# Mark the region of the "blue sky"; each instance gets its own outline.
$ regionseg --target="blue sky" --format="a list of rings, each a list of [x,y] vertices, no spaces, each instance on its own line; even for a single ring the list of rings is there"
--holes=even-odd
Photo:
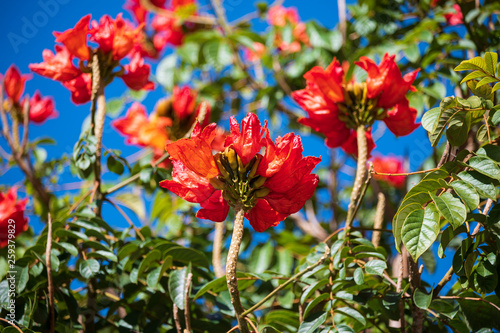
[[[122,10],[123,1],[83,0],[35,0],[27,2],[4,1],[0,14],[0,29],[4,32],[0,37],[0,45],[4,45],[0,58],[0,72],[4,73],[11,64],[15,63],[23,73],[29,73],[28,64],[42,62],[42,51],[47,48],[52,50],[54,46],[53,31],[63,31],[73,26],[83,16],[91,12],[93,19],[98,19],[106,13],[114,17]],[[25,93],[32,95],[38,89],[42,95],[54,97],[59,115],[58,119],[52,119],[40,126],[30,125],[30,139],[48,135],[56,139],[58,145],[45,147],[49,157],[55,157],[65,153],[70,154],[79,136],[82,123],[89,113],[90,103],[76,107],[70,100],[70,93],[57,82],[33,74],[33,79],[27,82]],[[388,130],[378,139],[376,152],[383,154],[409,155],[411,169],[418,169],[426,157],[432,152],[425,131],[420,128],[408,137],[396,138]],[[336,2],[323,0],[311,1],[287,0],[284,5],[297,7],[302,20],[314,19],[330,29],[336,26],[338,14]],[[235,0],[226,0],[224,3],[229,22],[234,20],[255,9],[253,1]],[[109,148],[120,148],[123,152],[123,156],[127,156],[139,150],[135,147],[125,146],[124,141],[110,126],[108,120],[105,130],[104,145]],[[303,136],[305,155],[323,156],[324,161],[328,161],[330,152],[317,136]],[[14,184],[22,181],[23,177],[17,170],[11,170],[1,176],[0,184]],[[118,97],[126,90],[121,80],[116,80],[106,90],[106,98]],[[143,102],[150,112],[155,103],[164,94],[159,87],[155,92],[149,94]],[[438,269],[439,275],[449,267],[449,263],[439,262]],[[118,217],[114,220],[123,220],[108,208],[103,211],[109,217]],[[61,183],[78,181],[69,175],[63,175]],[[37,217],[31,217],[31,224],[37,231],[40,227]],[[265,29],[266,25],[263,21],[254,25],[257,30]],[[0,138],[0,145],[6,150],[6,141]],[[125,227],[125,221],[118,222],[118,227]],[[201,6],[206,5],[206,1],[201,1]],[[130,18],[127,12],[124,16]],[[447,258],[451,260],[451,254]]]

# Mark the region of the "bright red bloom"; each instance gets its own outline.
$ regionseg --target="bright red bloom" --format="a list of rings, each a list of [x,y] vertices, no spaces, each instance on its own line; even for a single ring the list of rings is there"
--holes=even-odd
[[[54,34],[56,37],[56,42],[59,42],[66,46],[66,47],[72,55],[82,60],[90,60],[90,54],[89,49],[87,45],[87,36],[89,32],[89,24],[91,15],[89,14],[80,19],[73,29],[69,29],[62,33],[56,32]]]
[[[142,90],[140,89],[149,90],[154,90],[154,83],[150,81],[149,82],[150,68],[149,64],[144,64],[144,60],[139,53],[135,53],[130,63],[124,66],[126,72],[121,77],[126,85],[130,88],[134,90]]]
[[[253,42],[253,49],[249,48],[245,48],[244,51],[244,55],[246,60],[251,62],[255,62],[260,61],[266,50],[265,45],[261,43],[257,42]]]
[[[405,136],[411,133],[420,126],[420,123],[415,123],[417,114],[417,109],[409,107],[409,101],[405,98],[392,109],[387,112],[387,116],[384,121],[389,130],[397,136]]]
[[[188,86],[182,87],[175,86],[173,89],[173,94],[172,98],[173,102],[173,109],[177,116],[180,120],[184,119],[192,115],[195,109],[196,103],[197,92]]]
[[[444,16],[449,26],[450,25],[451,26],[463,24],[463,15],[460,6],[457,4],[453,4],[453,8],[454,12],[451,12],[444,14]]]
[[[8,244],[10,231],[14,230],[13,236],[16,236],[28,229],[28,218],[24,216],[25,211],[25,207],[29,199],[26,198],[22,200],[17,200],[16,188],[11,188],[6,194],[0,192],[0,248],[4,247]]]
[[[282,6],[275,6],[270,8],[268,12],[268,20],[270,24],[276,26],[280,27],[284,27],[288,21],[290,24],[296,24],[299,22],[299,18],[298,14],[297,9],[293,7],[289,8],[286,8]]]
[[[30,98],[29,105],[29,117],[32,122],[39,124],[45,122],[49,118],[55,118],[58,114],[54,107],[54,102],[51,97],[47,97],[43,98],[37,90],[31,99]]]
[[[92,81],[91,75],[88,73],[83,73],[73,80],[62,82],[62,83],[71,93],[71,100],[76,104],[84,104],[90,101],[91,97]]]
[[[127,112],[125,117],[114,120],[112,124],[117,130],[118,132],[127,137],[126,143],[144,146],[151,146],[156,149],[163,151],[168,138],[167,126],[171,126],[172,122],[170,118],[153,116],[148,118],[145,107],[136,101],[132,105]]]
[[[368,72],[368,77],[366,83],[358,83],[353,80],[346,81],[343,68],[336,59],[325,69],[314,67],[304,75],[306,82],[306,88],[292,93],[294,99],[308,114],[308,118],[300,118],[299,122],[325,135],[327,147],[341,147],[348,153],[357,155],[357,146],[355,128],[360,124],[370,127],[376,119],[383,119],[391,131],[398,136],[407,135],[420,125],[415,123],[416,117],[416,110],[409,107],[406,94],[410,89],[418,70],[402,76],[393,58],[386,55],[378,67],[371,59],[363,57],[356,64]],[[367,132],[368,153],[375,147],[370,133]],[[364,93],[368,99],[363,98]]]
[[[355,156],[359,155],[358,154],[357,133],[355,131],[351,131],[348,138],[347,139],[341,146],[344,151],[348,154],[350,154]],[[367,131],[366,130],[365,134],[367,142],[367,147],[368,155],[367,157],[369,158],[372,150],[374,149],[376,145],[372,137],[371,130],[371,129]]]
[[[373,171],[381,173],[387,173],[394,174],[405,173],[407,172],[404,166],[403,160],[399,158],[386,156],[377,156],[372,159],[373,167]],[[395,176],[379,175],[375,174],[373,178],[384,181],[393,186],[397,188],[401,188],[405,183],[405,176]]]
[[[383,108],[391,108],[404,99],[409,90],[414,90],[412,85],[420,69],[407,73],[403,77],[395,61],[395,55],[390,56],[386,53],[383,58],[381,63],[377,66],[374,61],[366,57],[361,57],[359,61],[354,63],[363,69],[368,73],[368,77],[366,81],[367,87],[367,97],[371,99],[379,97],[377,106]]]
[[[113,60],[119,60],[128,55],[141,40],[142,36],[142,25],[134,29],[132,25],[124,20],[121,13],[119,13],[114,21],[110,16],[104,15],[97,24],[97,21],[92,21],[92,29],[90,32],[92,40],[99,44],[100,48],[106,53],[113,52]]]
[[[42,52],[44,62],[36,64],[30,64],[29,68],[37,74],[62,82],[73,80],[82,74],[81,70],[75,67],[72,62],[73,57],[66,47],[58,45],[55,46],[56,54],[47,49]]]
[[[197,123],[191,139],[182,139],[167,145],[167,150],[170,154],[173,166],[172,180],[164,180],[159,184],[190,202],[200,203],[201,208],[196,215],[200,218],[220,222],[225,220],[230,206],[237,204],[243,205],[246,217],[255,230],[260,232],[276,225],[289,215],[298,211],[311,196],[318,183],[318,176],[310,173],[321,159],[313,157],[302,157],[302,145],[299,137],[291,133],[272,142],[266,125],[262,127],[257,117],[250,112],[242,121],[241,128],[235,119],[231,117],[231,133],[226,139],[224,152],[213,155],[211,147],[216,135],[216,124],[211,124],[203,129]],[[264,155],[260,154],[261,149],[265,149]]]
[[[173,14],[170,16],[156,15],[153,19],[151,26],[155,31],[156,33],[153,39],[155,42],[155,46],[159,47],[161,45],[166,46],[164,45],[170,44],[176,46],[182,45],[184,37],[184,33],[181,25],[178,24],[178,20]]]
[[[28,75],[22,75],[19,70],[15,65],[11,65],[7,71],[4,78],[3,84],[5,91],[7,95],[14,103],[18,103],[24,91],[25,83],[31,77]]]

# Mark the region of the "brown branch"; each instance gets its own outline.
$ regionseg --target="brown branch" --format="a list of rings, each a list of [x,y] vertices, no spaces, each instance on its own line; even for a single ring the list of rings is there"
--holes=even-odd
[[[23,333],[23,331],[17,326],[11,322],[6,319],[0,317],[0,321],[6,322],[7,323],[16,329],[21,333]]]
[[[189,272],[186,279],[186,284],[184,312],[185,320],[186,327],[184,331],[186,333],[191,333],[192,329],[191,330],[190,311],[190,292],[193,274]]]
[[[382,229],[384,221],[384,220],[386,201],[385,195],[381,192],[379,192],[377,196],[378,201],[377,203],[375,215],[374,225],[374,229]],[[381,236],[383,234],[379,231],[374,231],[372,235],[372,242],[375,248],[379,246],[380,244]]]
[[[212,264],[215,276],[218,278],[224,276],[225,272],[222,263],[221,254],[222,250],[222,246],[225,230],[225,226],[223,221],[219,223],[215,223],[214,237],[212,255]]]
[[[19,156],[23,156],[26,151],[27,141],[28,143],[29,123],[29,112],[30,110],[29,99],[30,98],[26,97],[24,102],[23,111],[23,135],[19,150]]]
[[[500,312],[500,307],[493,303],[485,299],[477,297],[470,297],[452,296],[440,296],[437,298],[442,299],[460,299],[476,301],[481,301],[487,303],[492,306],[498,311]]]
[[[350,199],[345,227],[346,231],[346,236],[348,236],[354,220],[355,211],[357,202],[360,195],[364,180],[366,172],[366,163],[368,154],[367,149],[366,130],[364,126],[360,124],[356,131],[357,135],[358,155],[357,167],[356,171],[356,175]]]
[[[236,317],[241,333],[250,333],[246,322],[243,317],[244,310],[240,299],[237,281],[237,268],[238,256],[244,232],[244,216],[245,212],[241,205],[237,205],[234,207],[235,215],[232,238],[231,241],[227,258],[226,269],[227,282],[228,288],[231,298],[231,302],[234,308]]]
[[[142,241],[146,240],[145,239],[140,230],[135,226],[133,222],[124,211],[120,208],[118,204],[115,203],[108,198],[105,198],[105,201],[109,202],[125,219],[128,223],[134,230],[136,234],[141,240]]]
[[[46,253],[46,265],[48,281],[49,306],[49,312],[50,320],[49,333],[53,333],[55,329],[55,315],[54,292],[54,287],[52,275],[51,262],[52,237],[52,221],[50,213],[48,213],[48,220],[47,224],[48,230],[47,236]]]
[[[173,308],[173,316],[176,329],[177,333],[182,333],[182,328],[180,322],[180,320],[178,312],[179,310],[178,308],[174,303]]]

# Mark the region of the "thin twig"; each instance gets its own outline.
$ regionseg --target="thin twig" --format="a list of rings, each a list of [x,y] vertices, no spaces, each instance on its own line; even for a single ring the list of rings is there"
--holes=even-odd
[[[384,221],[384,220],[386,201],[385,195],[381,192],[379,192],[377,196],[378,201],[377,203],[375,215],[374,225],[374,229],[382,229]],[[379,231],[374,231],[372,235],[372,242],[375,248],[377,248],[380,244],[381,237],[382,233]]]
[[[182,328],[180,322],[180,320],[178,312],[179,310],[178,308],[174,303],[173,308],[173,316],[176,329],[177,333],[182,333]]]
[[[485,299],[477,297],[470,297],[452,296],[440,296],[437,298],[442,299],[461,299],[475,301],[481,301],[487,303],[492,306],[498,311],[500,312],[500,307],[493,303]]]
[[[440,168],[433,168],[431,169],[425,170],[412,172],[406,173],[386,173],[378,172],[374,170],[371,172],[375,175],[394,176],[406,176],[420,174],[426,173],[438,170]]]
[[[54,288],[52,275],[51,262],[52,237],[52,222],[51,215],[52,214],[48,213],[48,220],[47,224],[48,230],[47,236],[46,253],[46,265],[48,281],[49,305],[49,310],[50,322],[49,333],[53,333],[55,329],[55,315],[54,292]]]
[[[0,321],[6,322],[7,323],[16,329],[21,333],[23,333],[23,331],[17,326],[13,323],[7,320],[8,319],[0,318]]]
[[[184,314],[186,327],[184,331],[186,333],[191,333],[192,329],[191,330],[190,311],[190,293],[193,274],[189,272],[186,279],[186,286],[185,297],[184,302],[185,300],[184,307]]]
[[[27,141],[28,143],[29,123],[29,112],[30,110],[29,99],[30,98],[26,97],[25,98],[23,109],[23,135],[19,151],[19,155],[23,156],[26,151]]]
[[[134,230],[137,235],[141,240],[142,241],[146,240],[145,239],[140,230],[135,226],[133,222],[121,208],[115,203],[108,198],[105,198],[105,201],[109,202],[125,219]]]
[[[316,267],[324,263],[330,254],[330,249],[325,243],[325,252],[321,258],[315,263],[306,267],[305,269],[297,273],[285,282],[279,286],[266,296],[260,301],[250,308],[241,314],[243,317],[256,310],[263,304],[281,290],[283,289],[306,273],[312,270]]]

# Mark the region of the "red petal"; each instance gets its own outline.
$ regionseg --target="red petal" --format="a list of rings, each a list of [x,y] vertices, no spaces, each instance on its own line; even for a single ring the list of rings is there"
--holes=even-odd
[[[188,169],[183,163],[178,160],[172,160],[173,168],[172,174],[173,180],[165,180],[160,182],[160,186],[166,188],[189,202],[198,203],[203,202],[212,196],[215,190],[208,180],[207,178],[201,177],[194,172]]]
[[[256,232],[262,232],[266,230],[270,227],[273,227],[278,225],[280,221],[284,220],[288,215],[279,213],[272,208],[267,201],[263,199],[259,199],[254,207],[249,211],[245,215]]]
[[[225,200],[224,200],[222,195],[222,191],[219,190],[214,192],[210,198],[201,203],[202,209],[199,210],[196,215],[198,218],[211,220],[215,222],[223,222],[226,218],[228,214],[229,210],[229,206]]]
[[[384,120],[385,123],[391,132],[392,132],[397,136],[403,136],[407,135],[411,133],[420,126],[420,123],[415,123],[417,114],[417,110],[413,108],[409,107],[409,101],[405,98],[404,100],[395,106],[392,110],[388,111],[387,116]]]
[[[344,90],[342,85],[344,78],[343,71],[338,61],[335,58],[325,71],[319,66],[314,67],[303,76],[309,82],[313,82],[317,85],[319,89],[330,101],[335,102],[344,102]]]
[[[231,116],[231,134],[226,139],[226,146],[233,145],[236,152],[244,164],[248,164],[253,157],[260,151],[262,147],[261,143],[263,135],[266,130],[266,125],[263,129],[258,118],[254,113],[248,113],[246,117],[242,120],[241,127],[241,131],[235,118]]]
[[[317,186],[319,179],[317,175],[313,174],[308,174],[302,178],[302,180],[298,184],[288,191],[284,193],[280,193],[272,192],[264,198],[268,201],[272,208],[281,213],[286,214],[292,214],[298,212],[304,205],[307,200],[311,198]]]
[[[89,32],[89,24],[91,16],[92,15],[88,14],[81,19],[75,26],[73,29],[69,29],[62,33],[56,33],[56,41],[61,43],[65,45],[71,54],[78,58],[82,60],[90,60],[90,53],[87,44],[87,35]]]

